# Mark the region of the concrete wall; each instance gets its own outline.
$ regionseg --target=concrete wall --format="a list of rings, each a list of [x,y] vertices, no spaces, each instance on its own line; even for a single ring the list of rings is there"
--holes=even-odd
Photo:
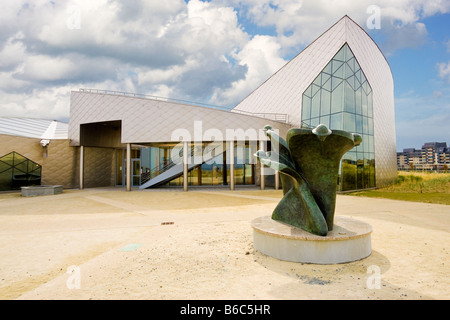
[[[79,188],[79,161],[80,157],[79,152],[80,148],[69,146],[69,140],[52,140],[46,148],[46,157],[44,154],[44,149],[41,145],[39,139],[8,135],[0,135],[0,157],[14,151],[42,166],[41,185],[63,185],[64,188]],[[111,148],[105,148],[87,147],[85,150],[85,187],[90,187],[111,186],[115,184],[115,151]]]

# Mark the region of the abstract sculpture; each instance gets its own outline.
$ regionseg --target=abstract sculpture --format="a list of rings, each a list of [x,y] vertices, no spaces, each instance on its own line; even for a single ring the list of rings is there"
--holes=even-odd
[[[336,199],[336,192],[340,160],[345,153],[362,142],[362,138],[359,134],[338,130],[331,131],[326,125],[321,124],[312,129],[299,128],[289,129],[285,141],[275,133],[269,125],[265,127],[266,134],[270,137],[272,149],[270,152],[258,151],[255,155],[261,163],[281,173],[280,177],[284,196],[273,212],[272,219],[297,227],[314,234],[326,237],[328,231],[333,230]]]

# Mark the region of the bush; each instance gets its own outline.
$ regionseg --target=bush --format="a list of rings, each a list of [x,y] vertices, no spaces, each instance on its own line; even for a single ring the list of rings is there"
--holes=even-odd
[[[398,176],[394,181],[393,185],[385,189],[394,192],[404,192],[433,193],[435,192],[450,193],[450,174],[430,174],[412,173],[407,175],[399,174]]]

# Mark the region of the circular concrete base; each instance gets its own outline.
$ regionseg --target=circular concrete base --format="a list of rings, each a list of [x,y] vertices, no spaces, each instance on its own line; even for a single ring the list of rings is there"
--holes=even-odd
[[[253,231],[254,248],[264,254],[280,260],[296,262],[319,264],[331,264],[344,263],[359,260],[368,257],[371,253],[371,237],[372,227],[368,224],[348,217],[336,216],[333,230],[328,232],[328,235],[323,237],[315,235],[301,229],[274,220],[268,216],[255,219],[251,223]]]

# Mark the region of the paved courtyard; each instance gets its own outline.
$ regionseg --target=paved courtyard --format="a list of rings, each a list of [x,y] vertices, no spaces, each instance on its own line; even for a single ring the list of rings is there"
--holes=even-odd
[[[126,192],[121,188],[98,188],[82,190],[66,190],[60,195],[26,198],[17,193],[0,193],[0,299],[253,299],[450,299],[450,206],[338,195],[336,214],[356,218],[372,225],[372,254],[364,260],[344,264],[320,265],[284,262],[263,255],[253,249],[251,221],[255,218],[270,214],[282,196],[281,190],[260,190],[248,188],[231,191],[222,188],[208,189],[192,189],[186,193],[178,189]]]

